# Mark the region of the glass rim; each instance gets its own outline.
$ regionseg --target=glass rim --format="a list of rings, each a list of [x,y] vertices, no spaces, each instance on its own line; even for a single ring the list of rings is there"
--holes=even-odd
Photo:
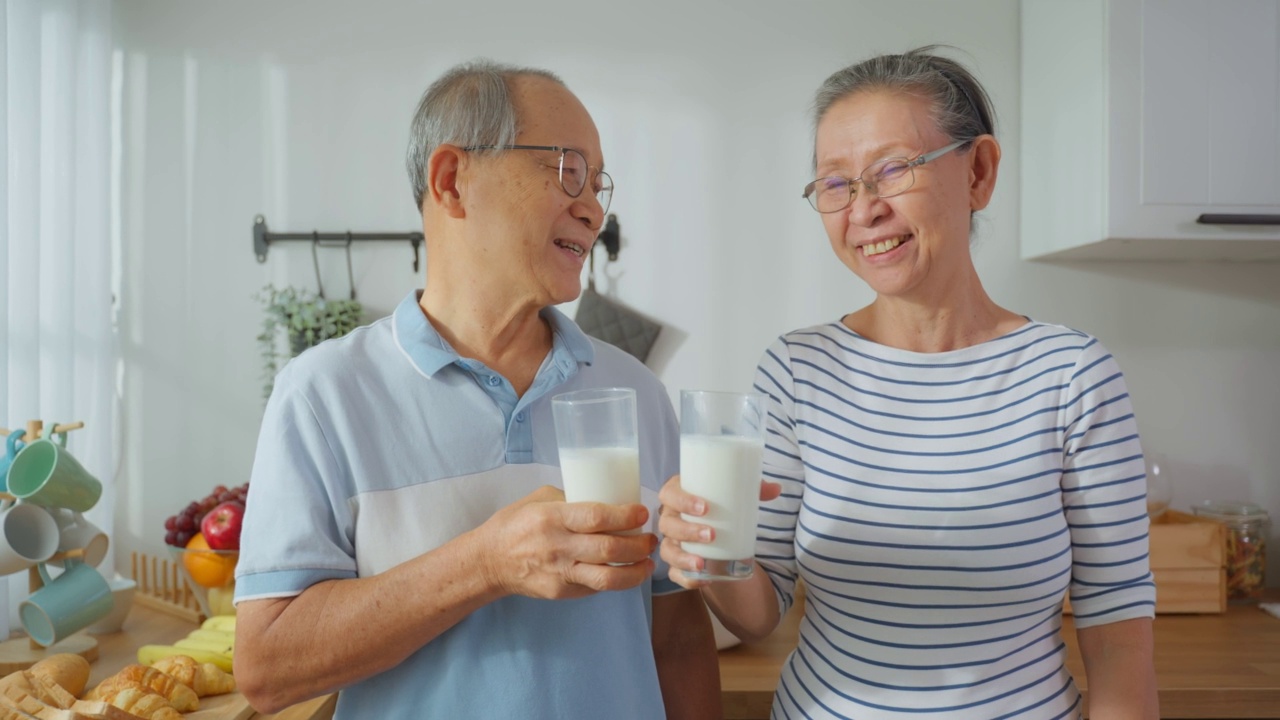
[[[736,391],[714,390],[688,389],[680,389],[681,396],[689,395],[693,396],[698,395],[728,397],[757,397],[763,399],[766,397],[765,393],[757,391]]]
[[[626,387],[604,387],[602,388],[586,388],[562,393],[552,397],[552,404],[573,405],[581,405],[597,403],[629,398],[634,399],[637,395],[634,388]]]
[[[232,555],[238,555],[241,550],[231,550],[207,548],[189,548],[166,544],[164,546],[175,553],[210,554],[229,556]]]
[[[1255,503],[1231,501],[1206,500],[1192,507],[1194,514],[1201,516],[1209,516],[1236,521],[1245,521],[1270,520],[1269,515],[1264,507]]]

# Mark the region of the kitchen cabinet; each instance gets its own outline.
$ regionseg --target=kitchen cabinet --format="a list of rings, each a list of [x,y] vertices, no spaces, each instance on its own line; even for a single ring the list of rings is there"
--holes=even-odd
[[[1139,259],[1280,260],[1280,1],[1260,0],[1023,0],[1021,23],[1021,252],[1023,259]],[[1250,224],[1227,224],[1221,217],[1254,220]]]

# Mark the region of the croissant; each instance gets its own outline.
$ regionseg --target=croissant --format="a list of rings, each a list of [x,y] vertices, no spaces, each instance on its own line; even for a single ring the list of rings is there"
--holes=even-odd
[[[115,688],[95,699],[103,700],[120,709],[146,720],[183,720],[182,714],[175,710],[165,697],[138,685],[132,684]]]
[[[57,720],[138,720],[138,716],[116,707],[104,701],[98,701],[78,700],[70,710],[75,714],[66,718],[57,718]],[[46,717],[41,720],[51,720]]]
[[[90,673],[90,664],[85,658],[79,655],[70,653],[60,653],[49,656],[31,666],[30,671],[55,683],[60,686],[73,696],[79,696],[84,690],[87,684]]]
[[[135,686],[149,690],[163,696],[176,711],[189,712],[198,709],[198,699],[193,689],[179,682],[172,677],[156,669],[133,664],[125,667],[93,689],[86,699],[99,699],[117,688]]]
[[[198,697],[230,693],[236,689],[236,683],[233,675],[224,671],[212,663],[201,663],[186,655],[173,655],[161,659],[155,662],[152,667],[174,678],[179,682],[193,689]]]

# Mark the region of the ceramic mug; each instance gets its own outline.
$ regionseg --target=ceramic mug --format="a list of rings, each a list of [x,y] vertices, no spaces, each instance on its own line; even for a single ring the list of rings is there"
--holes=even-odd
[[[98,501],[102,492],[102,484],[80,464],[66,449],[66,433],[52,434],[30,442],[12,460],[7,476],[9,493],[32,504],[50,507],[59,507],[82,512],[91,509]]]
[[[7,438],[5,455],[0,458],[0,491],[7,492],[7,471],[13,459],[21,448],[18,446],[26,444],[19,441],[26,435],[25,430],[18,429],[11,431]]]
[[[59,530],[58,554],[76,550],[83,550],[83,555],[79,560],[92,567],[98,567],[105,558],[109,545],[108,537],[102,530],[85,518],[81,513],[60,508],[49,508],[49,513],[55,521]],[[63,564],[62,560],[51,560],[50,564],[60,568]]]
[[[96,569],[80,562],[67,559],[65,572],[55,578],[51,578],[45,564],[39,564],[39,573],[45,585],[19,604],[19,614],[22,624],[32,641],[44,647],[49,647],[100,620],[110,613],[114,603],[109,583]]]
[[[107,634],[119,632],[131,609],[137,585],[136,581],[117,575],[109,583],[113,599],[113,606],[111,611],[101,619],[88,626],[85,631],[90,634]]]
[[[59,536],[57,523],[45,508],[24,503],[18,503],[0,511],[0,575],[5,575],[27,569],[50,558],[57,551]]]

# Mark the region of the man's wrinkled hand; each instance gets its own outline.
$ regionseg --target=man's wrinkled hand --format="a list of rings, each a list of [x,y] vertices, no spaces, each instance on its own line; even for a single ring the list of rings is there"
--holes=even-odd
[[[545,486],[497,512],[477,530],[485,541],[485,568],[491,582],[505,593],[545,599],[563,599],[581,597],[602,591],[630,589],[645,581],[653,573],[654,563],[649,557],[658,542],[652,533],[625,535],[615,534],[640,528],[649,520],[649,512],[642,504],[614,505],[598,503],[565,503],[563,492],[553,487]]]

